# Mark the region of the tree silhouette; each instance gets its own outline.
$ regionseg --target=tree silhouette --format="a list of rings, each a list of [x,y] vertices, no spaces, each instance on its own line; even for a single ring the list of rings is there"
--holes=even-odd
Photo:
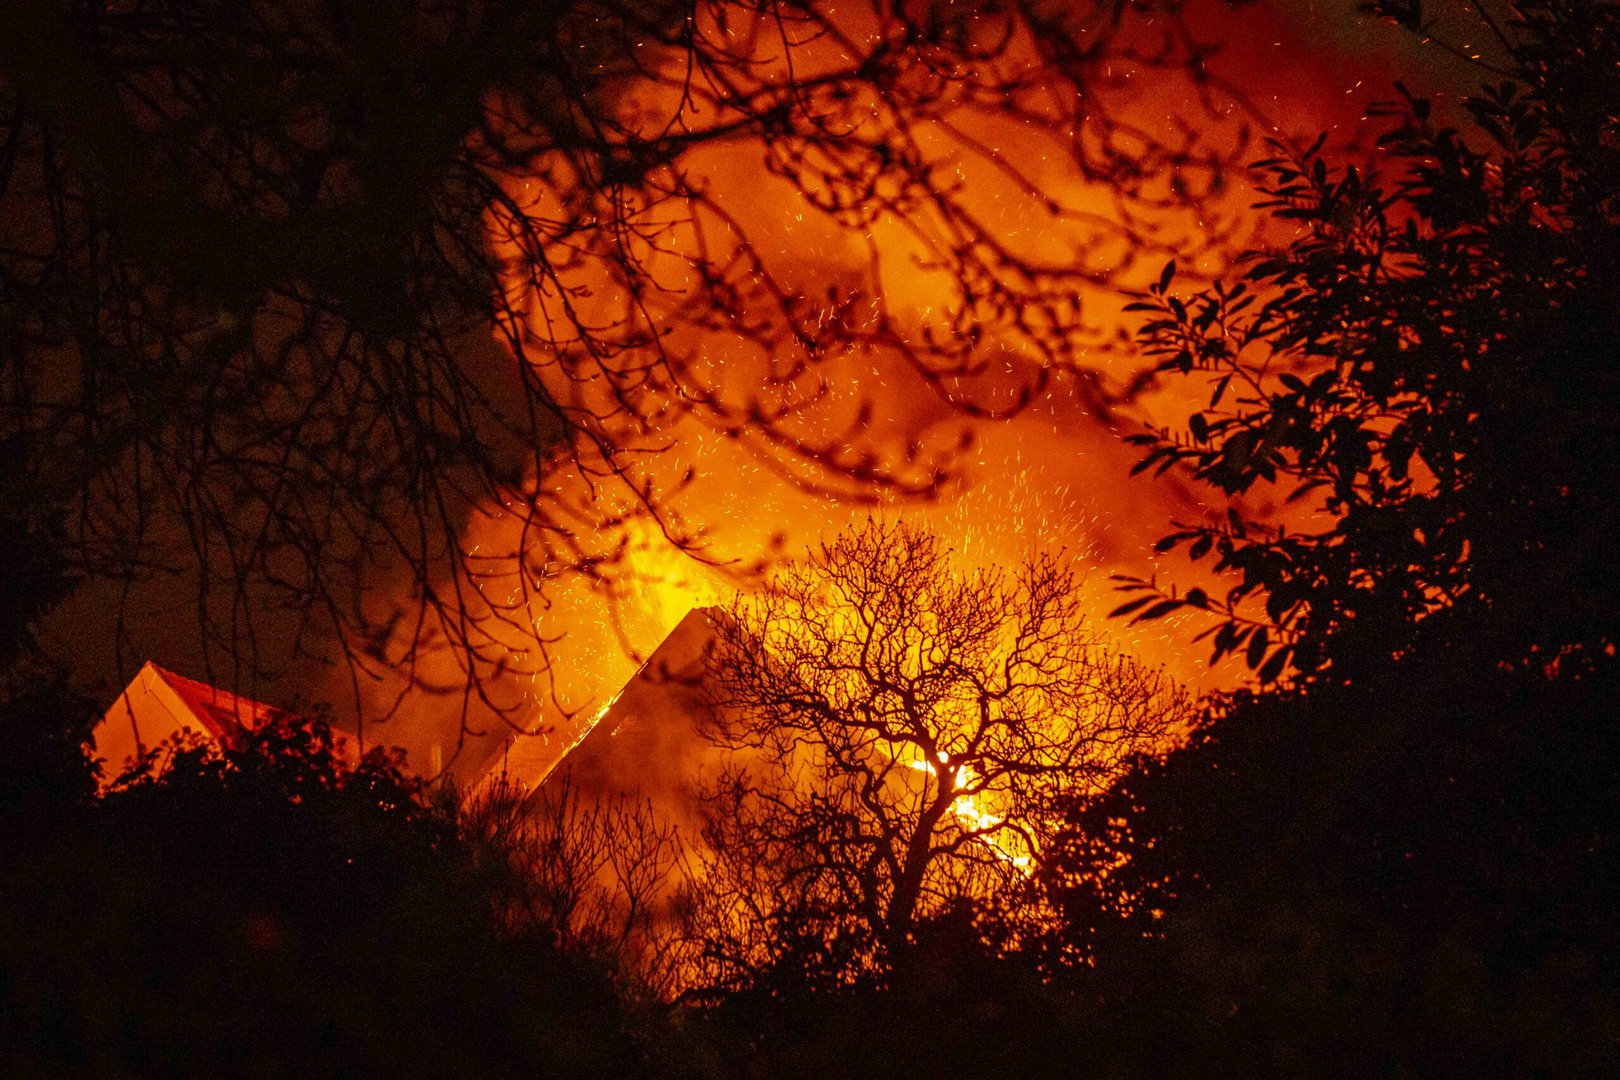
[[[1512,22],[1480,24],[1509,60],[1503,76],[1466,101],[1467,129],[1443,124],[1430,102],[1412,97],[1382,110],[1396,121],[1382,139],[1392,173],[1384,179],[1330,166],[1318,145],[1297,154],[1278,143],[1261,168],[1269,213],[1302,231],[1286,247],[1255,253],[1244,280],[1180,298],[1171,291],[1173,266],[1135,306],[1148,313],[1142,340],[1162,371],[1209,378],[1210,406],[1192,416],[1185,433],[1156,432],[1137,437],[1152,448],[1139,468],[1184,467],[1229,497],[1273,487],[1301,510],[1275,526],[1247,518],[1237,502],[1222,522],[1190,524],[1164,539],[1239,579],[1223,599],[1198,590],[1162,598],[1144,581],[1126,581],[1126,590],[1149,590],[1117,612],[1150,619],[1188,605],[1221,613],[1214,655],[1242,651],[1268,681],[1291,667],[1306,675],[1345,678],[1408,647],[1412,624],[1445,610],[1486,661],[1597,655],[1614,646],[1615,578],[1602,552],[1619,524],[1611,495],[1620,462],[1615,367],[1602,359],[1616,335],[1617,163],[1612,110],[1620,32],[1614,5],[1515,4]],[[1374,11],[1417,25],[1418,5],[1373,4]]]
[[[431,797],[379,752],[354,766],[335,756],[331,732],[323,723],[287,717],[245,736],[238,746],[180,748],[164,771],[127,777],[107,796],[69,808],[43,827],[49,842],[9,845],[0,866],[0,1067],[10,1076],[282,1075],[325,1071],[338,1061],[353,1075],[381,1077],[423,1072],[498,1076],[521,1072],[634,1075],[646,1069],[610,972],[595,957],[569,950],[533,923],[506,917],[514,852],[467,828],[447,801]]]
[[[1257,254],[1246,282],[1176,297],[1170,270],[1144,298],[1146,340],[1167,371],[1207,373],[1215,391],[1184,437],[1150,434],[1146,468],[1187,467],[1225,493],[1297,492],[1300,510],[1279,529],[1252,523],[1236,500],[1226,522],[1180,528],[1166,540],[1239,576],[1226,597],[1165,593],[1137,580],[1122,613],[1150,620],[1183,606],[1216,610],[1215,653],[1241,651],[1273,686],[1214,698],[1183,749],[1135,762],[1105,794],[1077,801],[1042,870],[1063,916],[1060,946],[1093,962],[1078,984],[1104,1007],[1123,1058],[1146,1074],[1603,1075],[1618,1047],[1610,1018],[1620,997],[1613,927],[1599,915],[1617,903],[1615,665],[1614,574],[1606,559],[1617,457],[1613,366],[1603,358],[1617,326],[1616,90],[1620,8],[1531,0],[1498,22],[1482,4],[1478,30],[1499,45],[1483,91],[1462,103],[1463,127],[1446,126],[1433,105],[1407,94],[1384,140],[1393,175],[1383,180],[1332,168],[1317,148],[1264,161],[1271,213],[1302,230],[1285,248]],[[1427,35],[1420,4],[1369,5]]]
[[[736,987],[773,979],[845,981],[879,972],[909,946],[924,921],[965,917],[987,936],[999,915],[1015,926],[1052,799],[1103,785],[1126,755],[1159,740],[1179,715],[1183,700],[1161,677],[1103,649],[1087,629],[1069,574],[1049,555],[1032,559],[1015,576],[986,571],[959,577],[936,539],[907,527],[871,525],[812,551],[805,566],[778,574],[761,598],[738,601],[719,621],[711,738],[738,758],[706,791],[708,855],[700,857],[695,915],[708,982]]]
[[[1223,94],[1175,5],[871,4],[496,0],[459,6],[430,0],[100,5],[22,0],[0,12],[1,459],[14,479],[0,508],[0,549],[27,554],[36,584],[3,605],[16,634],[82,575],[133,581],[172,571],[191,577],[204,630],[251,673],[264,610],[291,611],[297,643],[311,626],[337,635],[357,673],[413,668],[423,642],[449,644],[473,689],[515,664],[546,666],[530,603],[564,569],[607,576],[621,552],[611,528],[640,515],[689,548],[698,534],[678,513],[682,468],[657,469],[683,424],[743,442],[799,483],[849,494],[933,492],[949,470],[951,450],[868,438],[871,411],[834,382],[833,360],[910,373],[950,408],[978,416],[1015,410],[1053,370],[1084,371],[1086,288],[1118,277],[1142,254],[1220,242],[1152,220],[1170,207],[1207,211],[1227,156],[1201,147],[1196,124],[1144,126],[1126,108],[1146,75],[1188,78],[1190,109]],[[866,254],[867,271],[808,274],[778,242],[756,243],[745,206],[710,183],[724,154],[740,155],[807,214]],[[962,161],[985,167],[1075,236],[1086,258],[1051,260],[1012,245],[953,177]],[[1108,204],[1071,205],[981,137],[989,123],[1043,143]],[[926,326],[911,325],[884,291],[897,261],[928,275],[936,300]],[[975,381],[1011,356],[1031,361],[1028,380],[1010,396],[986,397]],[[467,521],[497,515],[520,523],[507,550],[472,549]],[[1100,403],[1123,391],[1091,376]],[[873,239],[880,223],[904,241]]]
[[[508,926],[542,936],[570,955],[591,958],[613,977],[624,998],[645,1001],[669,1001],[679,993],[683,952],[670,911],[686,856],[677,828],[656,815],[652,802],[629,797],[588,797],[565,774],[530,792],[504,784],[459,806],[462,829],[488,847],[500,868],[496,905]]]
[[[1613,665],[1595,676],[1546,680],[1540,672],[1466,671],[1407,661],[1360,683],[1240,697],[1213,705],[1185,748],[1134,763],[1107,792],[1076,807],[1069,827],[1050,843],[1042,873],[1064,929],[1051,944],[1051,968],[1081,996],[1102,1005],[1090,1026],[1112,1033],[1094,1054],[1127,1075],[1227,1076],[1277,1070],[1295,1075],[1360,1076],[1404,1071],[1442,1075],[1603,1075],[1618,1046],[1611,1018],[1620,997],[1614,925],[1602,915],[1617,903],[1620,803],[1609,780],[1620,759],[1609,703],[1618,690]],[[1064,957],[1082,957],[1090,966],[1063,970]]]

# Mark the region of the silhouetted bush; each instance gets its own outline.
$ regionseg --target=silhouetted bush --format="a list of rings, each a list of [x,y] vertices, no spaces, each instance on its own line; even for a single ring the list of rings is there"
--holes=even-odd
[[[452,805],[428,801],[387,757],[373,755],[352,769],[333,758],[330,733],[317,721],[271,725],[238,750],[183,750],[163,774],[134,778],[56,829],[51,843],[9,863],[0,884],[0,1071],[10,1075],[177,1076],[635,1075],[643,1070],[614,987],[602,970],[496,918],[491,899],[501,868],[499,856],[462,837]]]
[[[1044,870],[1066,927],[1049,945],[1086,955],[1094,965],[1074,977],[1109,1033],[1106,1071],[1127,1075],[1601,1075],[1620,1059],[1620,967],[1612,913],[1620,908],[1620,740],[1613,546],[1620,440],[1612,344],[1620,335],[1620,203],[1616,203],[1620,7],[1531,0],[1477,26],[1504,64],[1465,106],[1467,129],[1448,126],[1431,103],[1404,92],[1384,141],[1392,176],[1333,168],[1318,145],[1260,163],[1270,213],[1298,228],[1286,247],[1256,254],[1244,282],[1177,297],[1171,267],[1141,299],[1145,343],[1166,373],[1207,373],[1214,393],[1184,432],[1146,435],[1144,468],[1185,468],[1229,497],[1265,490],[1303,501],[1284,529],[1254,523],[1235,499],[1224,521],[1186,526],[1165,539],[1237,578],[1230,592],[1166,594],[1142,580],[1118,613],[1150,620],[1182,607],[1216,611],[1215,654],[1240,653],[1272,688],[1216,698],[1183,750],[1139,761],[1105,795],[1079,801]],[[1378,1],[1366,7],[1427,34],[1420,5]]]
[[[1620,798],[1612,782],[1620,757],[1611,705],[1620,689],[1612,664],[1596,675],[1552,681],[1538,674],[1433,669],[1413,659],[1379,682],[1306,692],[1240,696],[1220,705],[1186,748],[1161,760],[1145,759],[1106,795],[1085,805],[1053,865],[1072,945],[1089,951],[1097,966],[1083,980],[1109,1003],[1110,1028],[1122,1033],[1121,1060],[1137,1059],[1148,1048],[1177,1074],[1388,1075],[1403,1068],[1421,1075],[1596,1075],[1620,1050],[1620,943],[1611,917],[1620,897]]]

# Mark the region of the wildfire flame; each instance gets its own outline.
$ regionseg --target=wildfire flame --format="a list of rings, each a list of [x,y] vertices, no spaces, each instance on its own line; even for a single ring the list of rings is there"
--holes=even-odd
[[[975,791],[960,795],[952,803],[951,810],[966,831],[991,849],[998,857],[1026,875],[1033,871],[1033,855],[1023,831],[1008,826],[1007,819],[986,811],[980,804],[983,792]],[[961,790],[974,787],[980,779],[970,767],[958,767],[955,775],[954,790]],[[905,763],[910,769],[938,777],[939,772],[934,763],[920,758]]]

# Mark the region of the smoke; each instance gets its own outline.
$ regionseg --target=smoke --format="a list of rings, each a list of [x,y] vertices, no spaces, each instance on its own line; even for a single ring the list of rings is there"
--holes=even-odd
[[[417,688],[386,680],[366,689],[365,711],[392,716],[378,737],[407,746],[417,765],[480,761],[515,730],[537,730],[560,750],[689,611],[755,585],[766,567],[875,514],[923,525],[941,536],[963,567],[1013,565],[1035,551],[1063,551],[1107,639],[1197,690],[1233,685],[1241,671],[1209,668],[1187,641],[1195,628],[1173,619],[1134,629],[1102,620],[1116,601],[1108,575],[1162,573],[1186,586],[1218,584],[1178,564],[1161,569],[1151,547],[1172,521],[1220,512],[1174,481],[1126,478],[1137,453],[1120,439],[1146,423],[1173,423],[1197,401],[1197,388],[1155,386],[1131,348],[1124,290],[1145,285],[1172,256],[1191,277],[1221,273],[1237,248],[1263,240],[1240,171],[1216,175],[1188,165],[1144,178],[1128,197],[1098,162],[1128,154],[1128,139],[1207,148],[1235,161],[1254,129],[1288,138],[1328,128],[1344,146],[1357,143],[1362,83],[1382,71],[1386,58],[1356,59],[1317,40],[1323,19],[1297,6],[1227,13],[1225,5],[1202,5],[1189,23],[1192,34],[1228,42],[1204,61],[1204,77],[1170,76],[1125,59],[1090,73],[1106,93],[1082,108],[1113,109],[1105,143],[1089,126],[1057,122],[1077,109],[1060,79],[1019,98],[1019,115],[966,98],[904,135],[976,234],[925,198],[873,181],[869,208],[849,212],[828,178],[804,163],[829,149],[760,137],[718,138],[683,155],[666,195],[633,209],[630,262],[576,258],[545,287],[514,275],[508,332],[534,346],[525,359],[570,407],[630,422],[632,452],[616,456],[581,450],[535,481],[578,526],[568,537],[534,537],[530,520],[495,507],[469,524],[467,548],[490,555],[487,578],[466,584],[475,609],[493,613],[481,656],[435,646],[431,628],[404,628],[394,650],[410,652]],[[1041,302],[980,305],[948,245],[987,243],[1001,245],[992,260]],[[527,214],[563,213],[577,175],[542,156],[508,184]],[[639,346],[581,361],[578,342],[555,339],[553,310],[566,299],[576,324],[643,330]],[[685,107],[669,84],[653,80],[622,92],[630,126],[668,125]],[[841,59],[830,37],[794,48],[795,77],[806,83]],[[1020,40],[998,61],[1025,73],[1047,62]],[[836,103],[838,120],[883,108],[858,94]],[[778,43],[760,39],[760,66],[784,75]],[[870,33],[863,8],[842,24],[851,41]],[[494,238],[520,264],[522,246],[494,220]]]

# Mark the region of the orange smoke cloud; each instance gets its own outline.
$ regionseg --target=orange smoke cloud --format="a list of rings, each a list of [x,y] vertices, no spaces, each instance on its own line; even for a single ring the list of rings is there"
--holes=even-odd
[[[688,611],[756,582],[760,567],[877,513],[927,524],[970,566],[1016,563],[1031,551],[1061,549],[1082,572],[1083,589],[1098,618],[1115,603],[1109,572],[1153,573],[1151,546],[1172,519],[1208,513],[1196,493],[1165,482],[1125,479],[1136,453],[1119,439],[1142,422],[1175,420],[1193,403],[1185,391],[1128,393],[1142,366],[1129,346],[1121,288],[1144,284],[1173,253],[1194,273],[1216,273],[1234,248],[1252,238],[1251,196],[1236,176],[1215,187],[1193,169],[1148,177],[1129,199],[1096,163],[1129,147],[1094,143],[1091,129],[1064,120],[1078,105],[1058,81],[1031,77],[1048,60],[1021,38],[995,61],[1031,85],[1014,114],[966,98],[914,133],[909,146],[954,199],[951,213],[871,176],[869,204],[851,211],[800,155],[836,152],[748,134],[711,140],[683,153],[662,200],[626,194],[628,260],[638,279],[600,259],[531,251],[500,213],[490,219],[495,243],[517,268],[545,253],[549,278],[513,271],[505,333],[547,346],[525,350],[541,381],[575,415],[615,415],[632,452],[617,458],[586,445],[535,482],[574,514],[573,559],[519,574],[530,524],[497,508],[470,523],[466,546],[490,555],[490,575],[471,589],[477,603],[511,616],[491,623],[491,660],[423,649],[418,674],[453,689],[471,664],[492,681],[491,701],[453,693],[407,695],[384,739],[405,744],[420,764],[452,754],[464,724],[490,735],[468,753],[480,755],[511,726],[541,725],[559,748]],[[1350,132],[1360,107],[1345,72],[1312,66],[1298,16],[1244,12],[1208,65],[1292,133],[1327,126]],[[1122,61],[1097,69],[1098,102],[1126,122],[1111,137],[1236,146],[1255,117],[1219,88]],[[679,81],[653,76],[620,87],[617,107],[627,130],[645,132],[719,125],[724,117],[697,116]],[[1108,627],[1116,643],[1196,688],[1230,684],[1236,671],[1208,672],[1174,620],[1136,629]],[[506,177],[511,205],[536,218],[578,221],[577,171],[541,152],[530,170]],[[839,13],[836,30],[791,46],[793,79],[810,86],[876,33],[872,8]],[[981,308],[950,246],[998,245],[1035,302]],[[789,81],[782,37],[759,33],[748,40],[760,83]],[[858,90],[817,106],[852,132],[886,106]],[[612,329],[627,347],[599,354],[558,327],[584,325]],[[724,286],[740,299],[729,313],[703,304],[702,294]],[[1218,36],[1221,5],[1191,21],[1195,33]],[[667,512],[662,520],[646,513],[646,492]],[[1208,585],[1177,566],[1178,580]]]

